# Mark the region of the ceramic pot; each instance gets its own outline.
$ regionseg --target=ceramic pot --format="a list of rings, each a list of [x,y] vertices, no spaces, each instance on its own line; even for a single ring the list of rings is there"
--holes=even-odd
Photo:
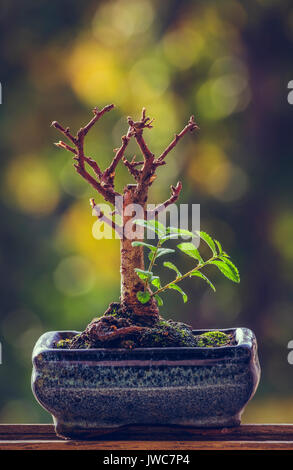
[[[244,328],[237,328],[221,331],[234,334],[235,345],[219,347],[138,348],[133,350],[123,349],[79,349],[71,350],[54,348],[54,344],[61,339],[70,338],[79,332],[73,331],[48,332],[41,336],[33,351],[32,389],[36,398],[43,407],[52,414],[57,434],[65,438],[82,437],[90,437],[99,428],[111,428],[132,424],[186,425],[200,427],[227,427],[239,425],[244,407],[255,393],[260,377],[256,338],[251,330]],[[194,330],[195,335],[211,330]]]

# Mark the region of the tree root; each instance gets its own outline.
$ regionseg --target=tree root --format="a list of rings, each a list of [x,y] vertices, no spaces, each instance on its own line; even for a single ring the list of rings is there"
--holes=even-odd
[[[83,332],[70,339],[60,341],[55,345],[60,348],[78,349],[99,348],[127,348],[131,349],[137,347],[172,347],[221,346],[231,343],[231,336],[217,331],[217,337],[213,338],[206,337],[207,333],[199,336],[194,335],[190,326],[183,323],[166,320],[160,317],[155,324],[146,326],[143,321],[140,315],[134,317],[133,312],[120,305],[119,303],[112,303],[102,317],[93,319]]]

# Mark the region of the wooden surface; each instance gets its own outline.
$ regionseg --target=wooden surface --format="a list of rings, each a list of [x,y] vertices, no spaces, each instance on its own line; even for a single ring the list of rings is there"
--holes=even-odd
[[[237,428],[213,429],[199,429],[190,427],[168,426],[131,426],[121,428],[117,431],[109,430],[101,430],[96,439],[91,441],[77,440],[70,440],[66,441],[56,437],[53,426],[48,424],[14,425],[1,424],[0,429],[0,450],[87,450],[293,450],[293,425],[243,425]]]

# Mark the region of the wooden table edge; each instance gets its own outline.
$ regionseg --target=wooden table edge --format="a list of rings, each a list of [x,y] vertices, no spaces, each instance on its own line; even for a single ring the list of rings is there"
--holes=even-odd
[[[293,424],[245,424],[235,428],[213,429],[204,429],[176,426],[144,426],[134,425],[118,429],[101,429],[95,440],[63,440],[57,437],[52,424],[0,424],[0,450],[187,450],[293,450]]]

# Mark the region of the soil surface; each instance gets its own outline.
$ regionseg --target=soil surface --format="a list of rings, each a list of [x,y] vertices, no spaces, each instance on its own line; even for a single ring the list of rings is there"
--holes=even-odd
[[[83,332],[75,336],[71,339],[60,340],[55,346],[59,348],[73,349],[106,348],[126,348],[131,349],[140,347],[217,347],[235,344],[233,336],[219,331],[213,331],[197,335],[192,334],[192,327],[186,324],[160,318],[154,323],[146,326],[144,319],[134,316],[132,312],[123,309],[119,303],[112,303],[102,317],[93,319]]]

